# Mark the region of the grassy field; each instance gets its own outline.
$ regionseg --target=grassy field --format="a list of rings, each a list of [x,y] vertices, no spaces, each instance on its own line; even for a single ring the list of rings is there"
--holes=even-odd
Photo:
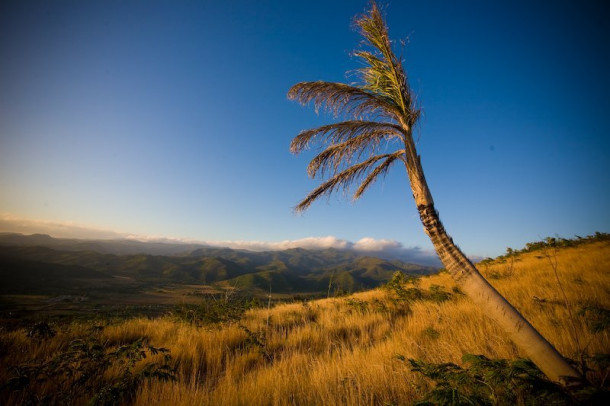
[[[381,288],[348,296],[267,306],[264,302],[253,308],[243,302],[235,309],[230,299],[217,298],[204,309],[217,315],[216,320],[203,317],[194,308],[188,318],[178,312],[155,318],[132,318],[116,321],[77,322],[13,328],[5,325],[0,332],[0,404],[112,404],[116,402],[139,405],[161,404],[174,405],[309,405],[313,404],[386,405],[414,404],[433,388],[431,381],[413,370],[407,358],[432,363],[454,363],[460,366],[463,354],[480,354],[493,359],[499,358],[513,360],[524,356],[507,338],[453,283],[448,274],[441,273],[389,288]],[[610,303],[610,242],[597,242],[556,250],[550,248],[481,263],[478,268],[490,281],[563,355],[589,367],[595,366],[590,356],[610,353],[609,315]],[[609,371],[598,368],[587,373],[593,385],[604,386]],[[496,393],[495,403],[502,404],[501,394]]]

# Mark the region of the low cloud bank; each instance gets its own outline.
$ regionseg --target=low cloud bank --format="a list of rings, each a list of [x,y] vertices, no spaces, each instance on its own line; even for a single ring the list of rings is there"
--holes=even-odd
[[[332,236],[320,237],[310,237],[294,240],[286,240],[277,242],[226,240],[228,241],[200,241],[189,239],[167,237],[152,235],[140,235],[127,233],[68,222],[49,221],[29,219],[7,214],[0,214],[0,232],[11,232],[25,234],[48,234],[57,238],[100,239],[125,239],[148,242],[176,244],[185,243],[254,251],[276,251],[294,248],[302,248],[311,250],[332,248],[346,250],[350,250],[387,259],[399,259],[403,261],[432,266],[442,266],[434,252],[421,249],[420,247],[406,247],[398,241],[366,237],[354,242]]]
[[[383,239],[375,239],[368,237],[363,238],[355,242],[353,242],[332,236],[324,237],[311,237],[295,240],[287,240],[279,242],[245,241],[206,241],[202,243],[210,246],[221,247],[254,251],[269,251],[284,250],[294,248],[301,248],[313,250],[318,249],[326,249],[330,248],[350,250],[387,259],[399,259],[406,262],[411,262],[423,265],[438,266],[442,265],[434,252],[423,250],[418,247],[405,247],[398,241]]]

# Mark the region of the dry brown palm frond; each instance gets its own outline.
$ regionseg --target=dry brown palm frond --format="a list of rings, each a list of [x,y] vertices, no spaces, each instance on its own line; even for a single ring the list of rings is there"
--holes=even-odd
[[[382,129],[364,133],[340,143],[329,146],[315,157],[312,160],[308,166],[307,170],[310,177],[314,178],[319,175],[323,177],[327,171],[331,171],[332,175],[336,174],[340,168],[346,168],[354,162],[358,161],[364,156],[369,155],[375,155],[378,148],[382,141],[389,139],[387,132]]]
[[[391,119],[397,119],[401,112],[399,107],[391,100],[380,95],[374,94],[361,88],[341,83],[318,81],[314,82],[302,82],[292,86],[288,93],[289,100],[295,100],[304,105],[308,104],[313,102],[316,112],[323,108],[337,116],[341,115],[359,118],[363,116],[374,116],[383,117]]]
[[[379,176],[385,176],[393,163],[398,159],[404,160],[405,150],[400,150],[390,155],[378,166],[372,171],[369,174],[362,182],[354,194],[353,199],[356,200],[361,197],[364,192],[376,181]]]
[[[384,154],[374,156],[364,161],[354,165],[337,174],[315,189],[295,207],[295,212],[301,212],[308,208],[315,200],[324,195],[329,195],[339,188],[347,191],[353,183],[374,167],[377,162],[384,160],[398,153],[397,151],[393,154]]]
[[[318,141],[323,145],[330,145],[346,141],[348,139],[366,134],[370,134],[374,132],[386,132],[388,138],[397,137],[404,141],[404,135],[400,126],[391,123],[357,120],[351,120],[323,126],[313,129],[303,131],[292,140],[290,148],[292,153],[297,154],[308,148],[311,142]]]

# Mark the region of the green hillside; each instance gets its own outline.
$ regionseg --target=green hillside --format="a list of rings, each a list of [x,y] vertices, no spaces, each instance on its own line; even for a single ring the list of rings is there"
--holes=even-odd
[[[388,281],[395,271],[416,275],[435,273],[437,268],[360,255],[353,251],[332,249],[320,250],[291,249],[283,251],[254,252],[224,248],[199,247],[176,255],[153,255],[145,253],[123,254],[101,252],[94,249],[78,250],[79,247],[95,248],[95,242],[74,239],[74,245],[69,244],[70,240],[59,241],[48,236],[14,236],[0,234],[0,262],[4,268],[3,293],[22,294],[31,292],[34,285],[39,292],[49,291],[56,292],[61,286],[70,291],[76,286],[83,286],[75,280],[97,275],[98,279],[115,280],[119,278],[126,278],[146,287],[176,284],[211,285],[220,288],[237,287],[243,290],[282,293],[321,293],[329,290],[347,292],[373,288]]]

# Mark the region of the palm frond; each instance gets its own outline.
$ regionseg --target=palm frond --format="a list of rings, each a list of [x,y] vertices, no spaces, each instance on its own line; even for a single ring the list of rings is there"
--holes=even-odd
[[[324,195],[329,195],[339,188],[346,190],[358,179],[362,177],[366,173],[379,161],[386,159],[395,154],[384,154],[374,156],[364,161],[354,165],[337,174],[316,188],[295,207],[295,212],[301,212],[308,208],[315,200]]]
[[[364,192],[376,181],[379,176],[385,176],[394,162],[398,159],[404,159],[405,150],[400,150],[390,155],[367,176],[360,185],[354,194],[353,199],[356,200],[361,197]]]
[[[361,50],[354,52],[354,56],[364,59],[365,67],[357,70],[363,82],[362,87],[370,91],[389,99],[398,100],[400,95],[396,91],[398,87],[396,82],[396,78],[392,75],[392,72],[386,61],[375,55],[371,52]]]
[[[392,62],[397,60],[392,50],[386,24],[380,11],[375,2],[371,2],[371,8],[369,13],[362,15],[355,20],[355,23],[358,28],[360,33],[371,46],[380,52],[386,62]]]
[[[323,108],[337,116],[342,115],[357,118],[364,116],[377,116],[392,119],[396,119],[400,112],[399,107],[390,100],[357,87],[341,83],[317,81],[315,82],[304,82],[298,83],[291,87],[288,93],[288,98],[296,101],[303,105],[313,103],[316,112]]]
[[[304,105],[312,102],[317,113],[321,108],[336,115],[346,116],[346,121],[303,131],[292,140],[290,148],[293,153],[297,154],[308,148],[314,142],[319,144],[322,150],[308,165],[308,174],[312,177],[331,176],[313,191],[296,207],[296,211],[303,211],[315,200],[321,196],[328,195],[341,188],[345,191],[357,180],[363,179],[353,197],[357,199],[381,176],[385,176],[393,164],[399,159],[407,163],[405,149],[386,154],[379,154],[380,144],[384,141],[399,140],[406,146],[411,136],[411,131],[419,116],[401,61],[393,52],[387,29],[381,13],[373,1],[370,11],[354,21],[368,48],[357,51],[353,54],[365,64],[358,70],[360,81],[353,85],[323,81],[298,83],[289,90],[288,98]]]
[[[339,172],[339,168],[345,168],[355,162],[359,161],[362,156],[370,155],[374,155],[382,141],[387,139],[388,133],[382,129],[380,130],[373,130],[348,139],[346,141],[329,146],[315,157],[311,161],[307,169],[309,176],[313,178],[319,175],[323,177],[327,171],[331,171],[333,175]]]
[[[303,131],[292,140],[290,148],[292,153],[297,154],[308,148],[311,143],[318,140],[323,145],[330,145],[343,142],[349,139],[367,134],[374,134],[383,132],[387,134],[387,139],[397,137],[402,140],[404,136],[400,126],[391,123],[357,120],[352,120],[323,126],[313,129]]]
[[[419,116],[419,111],[416,107],[414,98],[407,82],[407,78],[401,62],[393,52],[386,25],[380,11],[373,1],[370,12],[357,19],[356,24],[359,28],[360,33],[374,50],[374,52],[362,50],[355,52],[354,55],[362,59],[366,66],[358,70],[363,83],[362,88],[385,99],[391,100],[400,110],[406,124],[412,126]]]

